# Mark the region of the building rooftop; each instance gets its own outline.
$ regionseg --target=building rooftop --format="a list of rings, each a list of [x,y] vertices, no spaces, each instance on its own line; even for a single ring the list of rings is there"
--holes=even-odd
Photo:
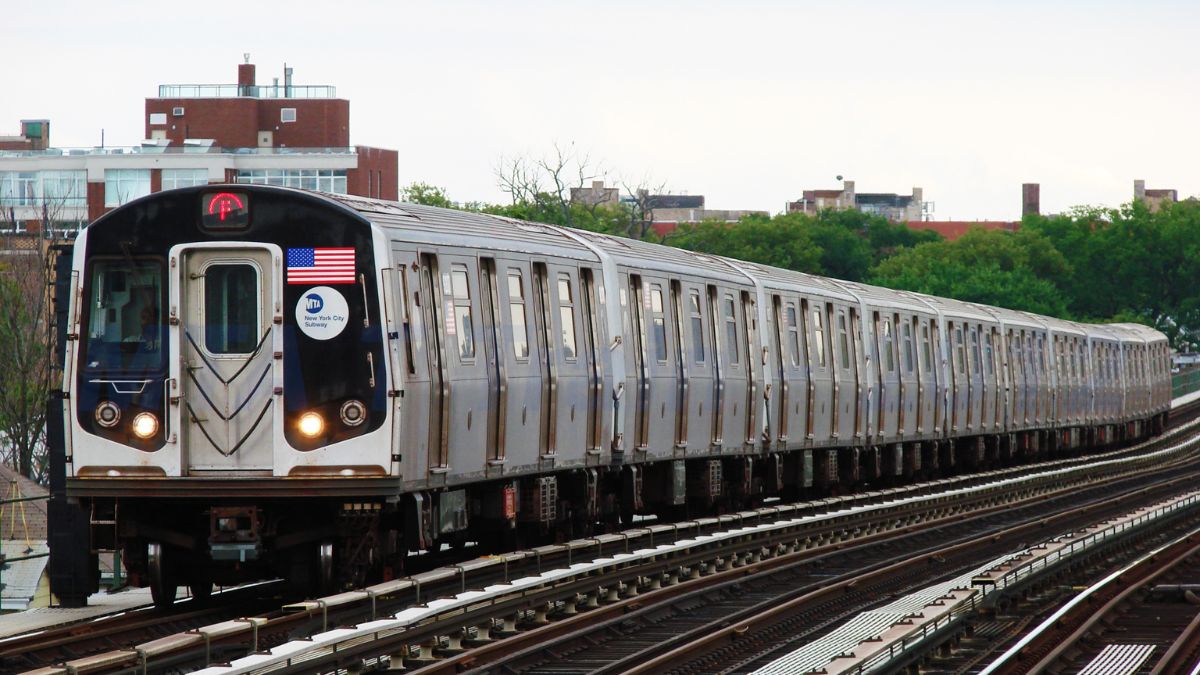
[[[913,201],[913,197],[909,195],[900,195],[892,193],[856,193],[855,198],[856,204],[865,204],[882,205],[894,207],[906,207]]]

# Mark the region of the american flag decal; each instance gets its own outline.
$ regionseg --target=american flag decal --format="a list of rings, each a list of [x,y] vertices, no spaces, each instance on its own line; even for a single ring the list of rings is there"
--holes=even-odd
[[[287,284],[343,284],[355,282],[355,251],[354,247],[334,248],[287,248]]]

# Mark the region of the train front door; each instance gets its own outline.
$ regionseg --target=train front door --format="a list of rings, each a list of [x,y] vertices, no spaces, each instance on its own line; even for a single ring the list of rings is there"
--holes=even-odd
[[[172,328],[179,346],[179,359],[173,375],[179,389],[178,422],[190,475],[213,471],[269,471],[273,465],[274,387],[275,317],[280,315],[280,254],[265,247],[227,247],[184,248],[172,254],[172,262],[182,259],[172,280]]]

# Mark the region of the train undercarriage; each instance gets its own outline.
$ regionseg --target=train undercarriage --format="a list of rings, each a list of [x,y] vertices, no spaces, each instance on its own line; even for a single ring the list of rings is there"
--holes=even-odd
[[[859,447],[817,448],[759,454],[640,462],[636,456],[619,465],[567,470],[551,474],[508,478],[435,491],[346,496],[293,493],[286,496],[253,497],[248,494],[164,499],[161,489],[152,495],[112,497],[97,495],[80,501],[88,516],[90,552],[119,549],[132,584],[150,587],[157,604],[171,603],[180,585],[203,599],[215,585],[232,585],[258,579],[284,578],[294,594],[323,594],[388,579],[446,557],[473,541],[475,554],[507,550],[613,531],[643,515],[668,521],[757,507],[773,498],[796,500],[889,486],[1120,446],[1163,430],[1165,414],[1142,422],[972,437],[950,441],[909,442]]]

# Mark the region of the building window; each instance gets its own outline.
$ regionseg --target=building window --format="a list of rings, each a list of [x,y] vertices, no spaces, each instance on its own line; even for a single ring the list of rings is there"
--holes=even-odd
[[[39,199],[38,172],[1,172],[0,177],[0,204],[5,207],[24,206],[36,206]]]
[[[267,169],[263,170],[238,170],[236,182],[241,183],[280,186],[316,190],[337,194],[347,194],[347,182],[345,170],[309,169],[304,170]]]
[[[202,185],[207,185],[208,181],[208,169],[162,169],[162,190],[165,190]]]
[[[297,116],[297,108],[280,108],[280,121],[283,123],[289,123],[296,122]]]
[[[166,113],[151,113],[149,116],[149,125],[167,125],[167,117]]]
[[[105,207],[112,207],[120,206],[140,197],[150,195],[150,169],[107,169],[105,173]]]

